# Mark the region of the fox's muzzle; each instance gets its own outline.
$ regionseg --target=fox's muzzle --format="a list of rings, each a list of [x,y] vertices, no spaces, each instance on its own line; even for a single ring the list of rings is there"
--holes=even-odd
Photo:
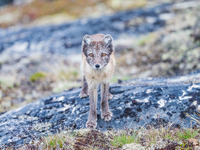
[[[100,65],[98,64],[96,64],[95,67],[97,69],[99,69]]]

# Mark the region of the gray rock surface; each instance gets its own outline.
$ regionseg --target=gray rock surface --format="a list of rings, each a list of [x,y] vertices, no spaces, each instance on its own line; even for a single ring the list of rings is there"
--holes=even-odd
[[[114,129],[133,128],[144,127],[150,125],[157,126],[161,124],[166,125],[171,122],[174,127],[191,127],[191,119],[185,115],[187,113],[197,119],[198,119],[196,114],[200,108],[200,81],[199,83],[200,73],[199,73],[173,78],[168,78],[138,79],[111,85],[110,90],[114,97],[109,102],[113,117],[111,121],[105,123],[100,117],[100,104],[99,106],[100,96],[98,103],[98,124],[97,129],[104,131]],[[30,142],[32,139],[36,139],[41,136],[67,129],[76,129],[85,128],[89,109],[89,98],[81,99],[78,96],[81,88],[77,89],[73,89],[38,101],[23,107],[1,114],[0,119],[0,148],[4,148],[9,146],[13,146],[17,147],[24,143]]]

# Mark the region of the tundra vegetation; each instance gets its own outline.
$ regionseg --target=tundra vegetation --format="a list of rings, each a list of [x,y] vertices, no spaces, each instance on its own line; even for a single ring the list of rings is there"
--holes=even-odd
[[[199,148],[200,138],[200,129],[186,129],[174,128],[169,125],[165,127],[161,126],[157,128],[152,127],[146,128],[142,127],[139,129],[131,129],[117,130],[119,131],[114,130],[103,132],[96,130],[88,130],[86,129],[62,131],[62,132],[54,135],[50,135],[45,137],[42,137],[38,140],[33,141],[31,144],[27,144],[18,149],[27,149],[31,148],[38,149],[117,149],[139,149],[144,150],[149,149],[160,149],[158,150],[165,149],[186,149],[191,150]]]

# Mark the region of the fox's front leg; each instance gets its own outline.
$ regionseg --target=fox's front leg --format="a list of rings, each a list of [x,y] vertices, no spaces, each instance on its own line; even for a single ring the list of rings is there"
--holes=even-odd
[[[88,97],[88,86],[85,76],[83,76],[82,83],[82,89],[80,94],[79,95],[80,98],[83,98]]]
[[[90,108],[89,113],[88,120],[86,124],[86,127],[90,129],[95,129],[97,125],[97,109],[96,111],[97,107],[96,109],[97,105],[97,86],[95,85],[93,86],[89,86],[88,93],[89,91],[89,94]]]
[[[109,83],[102,83],[101,86],[101,118],[105,120],[106,121],[107,121],[111,120],[112,116],[112,114],[109,109],[109,105],[108,101],[109,95]]]

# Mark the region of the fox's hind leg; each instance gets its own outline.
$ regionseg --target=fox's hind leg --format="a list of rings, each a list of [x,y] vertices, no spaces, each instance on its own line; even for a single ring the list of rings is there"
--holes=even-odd
[[[107,95],[108,93],[107,97],[108,95],[108,100],[110,100],[114,97],[113,96],[109,91],[109,88],[108,90]],[[109,87],[109,83],[108,82],[108,87]]]
[[[88,84],[86,80],[85,76],[83,76],[82,83],[82,89],[80,94],[79,95],[80,98],[83,98],[88,97]]]
[[[110,100],[114,97],[113,96],[109,91],[108,93],[108,100]]]

